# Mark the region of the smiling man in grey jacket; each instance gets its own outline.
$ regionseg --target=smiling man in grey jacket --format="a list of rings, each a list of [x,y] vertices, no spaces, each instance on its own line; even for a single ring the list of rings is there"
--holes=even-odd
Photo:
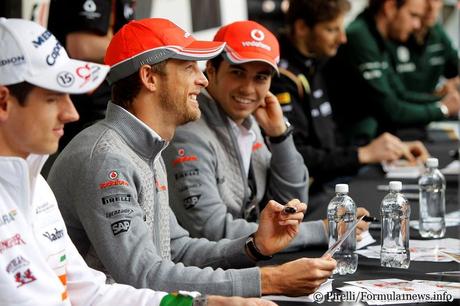
[[[104,61],[112,67],[107,79],[112,83],[112,101],[108,105],[106,118],[78,134],[58,157],[50,173],[49,182],[57,197],[70,235],[80,252],[91,266],[108,272],[116,282],[130,284],[136,287],[175,290],[195,290],[209,294],[256,296],[263,294],[309,294],[329,277],[335,266],[335,261],[329,257],[317,259],[304,258],[275,267],[256,268],[256,262],[285,248],[297,234],[306,206],[297,199],[286,203],[297,211],[293,214],[283,214],[284,205],[271,201],[261,213],[260,225],[253,234],[238,239],[213,242],[203,239],[193,239],[178,223],[169,206],[167,177],[161,154],[173,136],[177,126],[199,118],[200,112],[196,98],[200,90],[209,83],[198,67],[196,60],[211,58],[221,52],[224,43],[196,41],[191,35],[165,19],[153,18],[130,22],[113,37]],[[187,170],[176,175],[185,177],[198,175],[199,170]]]
[[[278,100],[269,91],[272,75],[278,71],[279,47],[276,37],[264,27],[254,21],[238,21],[223,27],[217,33],[214,40],[226,42],[225,50],[221,55],[208,61],[206,68],[209,85],[198,97],[202,116],[198,121],[192,122],[178,128],[172,143],[165,151],[164,156],[168,172],[172,207],[180,223],[195,237],[202,237],[217,241],[224,238],[238,238],[256,231],[260,205],[264,206],[269,198],[284,203],[295,197],[307,203],[308,185],[308,171],[293,142],[291,127],[286,123]],[[290,246],[289,250],[327,243],[327,236],[323,222],[319,220],[301,223],[299,234]],[[263,129],[268,145],[264,140],[259,125]],[[194,171],[195,175],[180,175]]]

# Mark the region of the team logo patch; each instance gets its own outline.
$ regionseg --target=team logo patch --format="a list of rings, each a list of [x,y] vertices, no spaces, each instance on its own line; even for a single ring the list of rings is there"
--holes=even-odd
[[[194,207],[198,203],[201,196],[201,194],[197,194],[199,195],[192,195],[184,199],[184,203],[185,209],[189,209]]]
[[[64,230],[62,229],[58,230],[57,228],[54,228],[54,232],[48,232],[48,231],[42,234],[43,236],[47,238],[52,242],[53,242],[63,237],[64,237]]]
[[[167,189],[167,185],[163,184],[160,184],[162,183],[158,180],[155,180],[155,185],[157,193],[159,191],[166,191]]]
[[[96,81],[99,77],[99,72],[101,68],[98,66],[87,63],[83,66],[78,67],[75,72],[78,77],[83,80],[82,84],[80,84],[80,88],[82,87],[90,81]]]
[[[65,88],[68,87],[72,86],[72,83],[73,85],[75,79],[73,75],[69,72],[65,71],[61,71],[57,76],[57,81],[59,85],[60,86]]]
[[[290,104],[291,102],[291,96],[289,92],[284,92],[282,93],[276,94],[276,96],[278,100],[281,105]]]
[[[22,256],[18,256],[9,262],[6,268],[7,273],[12,274],[12,273],[16,273],[19,269],[22,269],[26,267],[31,263],[23,257]]]
[[[131,220],[127,219],[124,219],[111,224],[111,228],[113,233],[115,236],[121,233],[129,231]]]
[[[126,215],[124,216],[132,214],[135,211],[132,209],[126,208],[124,209],[119,209],[106,213],[106,218],[113,218],[117,216]]]
[[[176,180],[178,180],[187,177],[195,176],[199,175],[199,169],[190,169],[192,170],[188,170],[177,173],[175,175]]]
[[[265,36],[265,35],[261,30],[257,29],[253,29],[250,34],[252,38],[253,39],[257,41],[261,41],[264,40]]]
[[[6,250],[11,248],[15,246],[27,244],[22,240],[20,233],[16,234],[10,238],[0,241],[0,254],[1,254]]]
[[[410,59],[410,52],[408,48],[404,46],[399,46],[396,51],[399,61],[404,62],[408,62]]]
[[[118,172],[116,171],[110,171],[108,175],[108,178],[112,180],[114,180],[118,178]]]
[[[9,212],[5,214],[0,216],[0,226],[8,224],[14,221],[15,221],[15,216],[16,218],[17,213],[16,209],[14,209]]]
[[[121,185],[125,186],[129,186],[128,182],[122,179],[119,179],[119,174],[117,171],[113,170],[108,173],[108,177],[110,180],[111,181],[104,182],[99,184],[99,189],[103,189],[115,186],[119,186]]]
[[[131,194],[115,194],[113,195],[107,196],[102,198],[102,204],[105,205],[111,204],[119,202],[131,202]]]
[[[198,159],[199,158],[195,155],[185,155],[185,151],[182,147],[181,149],[178,149],[178,155],[180,156],[173,160],[172,164],[175,166],[179,164],[188,162],[197,161]]]
[[[19,284],[17,286],[18,288],[22,286],[32,282],[36,280],[36,278],[32,273],[30,269],[29,268],[22,272],[21,271],[17,272],[14,276],[15,280],[15,282]]]
[[[18,56],[16,56],[9,58],[5,59],[1,59],[0,62],[0,67],[11,64],[14,65],[20,65],[25,63],[25,57],[22,55]]]
[[[263,144],[261,142],[257,142],[253,144],[252,148],[252,152],[254,152],[258,150],[263,147]]]

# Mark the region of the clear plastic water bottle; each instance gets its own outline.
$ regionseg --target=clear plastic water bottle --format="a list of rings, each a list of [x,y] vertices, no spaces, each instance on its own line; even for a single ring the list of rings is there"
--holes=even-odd
[[[390,192],[383,199],[380,207],[382,224],[381,233],[381,251],[380,255],[381,261],[381,266],[386,267],[401,268],[408,269],[410,262],[409,239],[409,228],[410,206],[407,200],[400,192],[402,188],[402,183],[399,181],[390,181],[389,186]]]
[[[356,221],[356,206],[353,200],[348,195],[349,188],[347,184],[337,184],[335,187],[336,196],[331,200],[328,206],[327,213],[329,228],[329,246],[332,246],[342,235],[346,233],[349,228],[353,226]],[[357,270],[358,260],[358,255],[354,253],[356,249],[356,232],[349,235],[347,239],[343,243],[333,257],[337,262],[337,266],[333,273],[338,273],[341,275],[352,274]]]
[[[420,200],[419,227],[419,232],[422,237],[430,237],[437,238],[444,237],[445,233],[445,191],[446,185],[444,176],[438,169],[438,159],[434,158],[429,158],[426,163],[427,169],[423,175],[419,179]]]

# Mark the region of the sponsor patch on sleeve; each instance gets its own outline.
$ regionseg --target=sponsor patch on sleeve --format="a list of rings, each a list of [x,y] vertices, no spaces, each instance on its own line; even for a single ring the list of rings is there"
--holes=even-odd
[[[122,219],[124,220],[120,220],[111,224],[111,228],[114,236],[116,236],[124,232],[128,232],[130,227],[131,220],[127,219]]]
[[[201,196],[201,194],[196,194],[198,195],[192,195],[184,199],[184,203],[185,209],[189,209],[194,207],[198,203]]]

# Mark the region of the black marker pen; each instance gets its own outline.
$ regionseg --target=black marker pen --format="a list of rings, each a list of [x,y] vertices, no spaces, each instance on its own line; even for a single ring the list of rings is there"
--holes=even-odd
[[[362,219],[363,221],[368,222],[379,222],[379,219],[375,217],[371,216],[364,216]]]
[[[287,214],[293,214],[297,212],[296,208],[288,206],[286,206],[285,208],[284,206],[283,212]]]

